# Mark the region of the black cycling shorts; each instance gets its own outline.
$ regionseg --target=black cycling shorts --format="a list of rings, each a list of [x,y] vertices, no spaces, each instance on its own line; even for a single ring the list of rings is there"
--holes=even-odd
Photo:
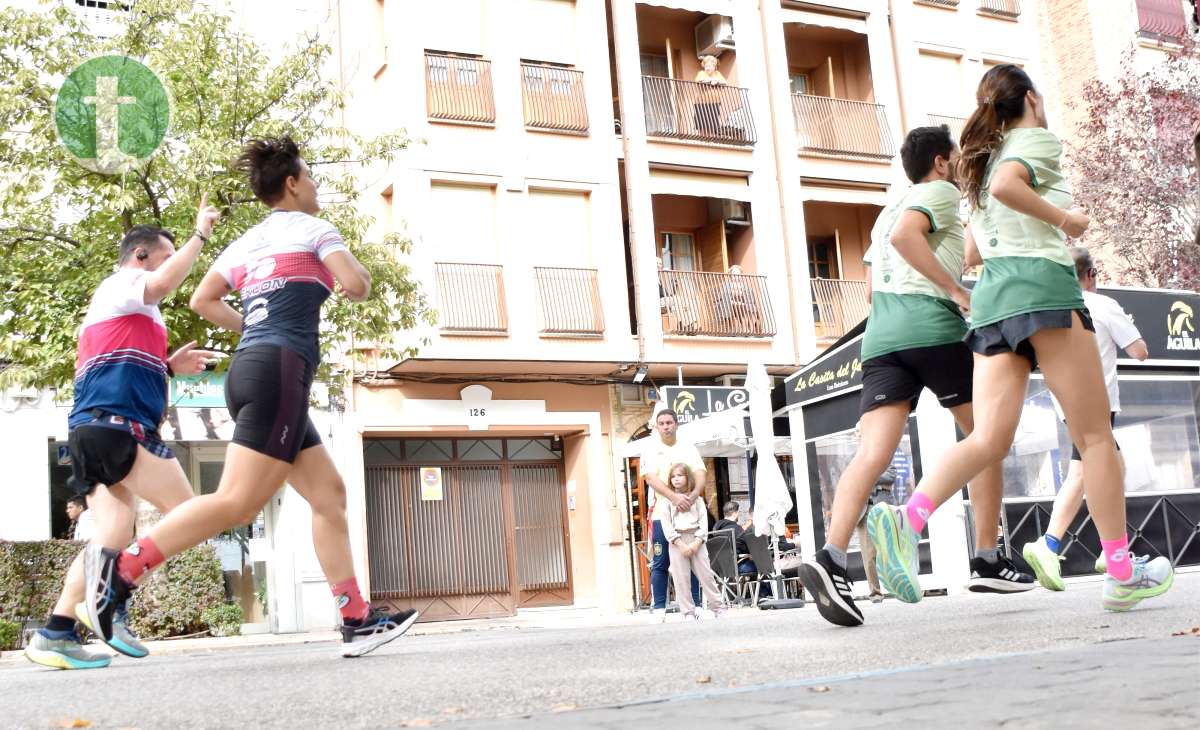
[[[70,430],[68,440],[72,473],[68,480],[68,485],[76,495],[90,495],[98,483],[109,486],[122,482],[130,473],[136,460],[139,444],[154,456],[165,459],[176,458],[172,450],[161,441],[157,431],[122,416],[96,411],[90,421],[78,425]]]
[[[279,346],[261,345],[235,352],[225,383],[225,393],[228,410],[235,423],[232,442],[282,461],[293,464],[300,451],[321,444],[320,434],[309,417],[309,394],[314,374],[312,366],[296,352]]]
[[[960,342],[898,351],[872,358],[863,363],[860,410],[864,413],[888,403],[907,402],[911,409],[915,408],[922,389],[929,388],[937,397],[940,405],[948,408],[972,402],[973,355],[966,345]]]

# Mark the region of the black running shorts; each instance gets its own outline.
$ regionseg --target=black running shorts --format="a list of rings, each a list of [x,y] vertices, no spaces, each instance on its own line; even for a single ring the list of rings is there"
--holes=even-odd
[[[1076,445],[1072,441],[1072,448],[1071,461],[1082,461],[1081,455]],[[1115,426],[1115,423],[1116,411],[1110,413],[1110,425]],[[1116,446],[1118,452],[1120,450],[1120,446],[1118,442]]]
[[[159,438],[158,432],[122,416],[96,411],[90,421],[78,425],[70,430],[68,440],[72,473],[67,485],[79,496],[91,494],[97,484],[114,485],[124,480],[130,473],[136,460],[139,444],[155,457],[166,459],[176,458],[174,454]]]
[[[1095,327],[1087,310],[1048,310],[1021,314],[984,326],[969,330],[964,340],[972,351],[987,356],[1011,352],[1024,357],[1030,362],[1031,371],[1038,368],[1036,353],[1030,340],[1032,335],[1044,329],[1070,329],[1073,325],[1073,313],[1078,313],[1084,328],[1094,333]]]
[[[225,392],[228,411],[236,423],[232,442],[290,464],[294,462],[299,452],[321,443],[319,433],[309,417],[309,394],[314,374],[312,366],[296,352],[283,347],[265,345],[251,347],[235,352],[225,383]]]
[[[911,409],[915,408],[922,389],[929,388],[937,397],[940,405],[948,408],[972,402],[973,354],[961,341],[943,345],[908,349],[885,354],[863,362],[861,406],[862,414],[887,403],[908,402]]]

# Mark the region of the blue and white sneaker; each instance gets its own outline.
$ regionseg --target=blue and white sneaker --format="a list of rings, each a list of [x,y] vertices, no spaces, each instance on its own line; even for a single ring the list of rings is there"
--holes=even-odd
[[[122,602],[115,607],[112,622],[112,638],[107,644],[122,654],[134,658],[143,658],[150,653],[129,626],[129,621],[126,602]],[[75,610],[76,616],[92,633],[97,633],[92,627],[85,603],[78,603]]]
[[[360,657],[401,636],[409,629],[419,616],[419,611],[408,609],[392,614],[381,608],[373,608],[367,617],[360,622],[343,622],[341,629],[343,641],[341,651],[342,657]]]
[[[877,502],[868,513],[867,522],[868,533],[877,550],[876,560],[879,577],[885,588],[903,602],[912,603],[919,602],[923,595],[919,582],[919,545],[920,537],[908,524],[906,510],[902,507]]]
[[[126,653],[119,643],[114,643],[114,621],[118,607],[123,607],[131,589],[116,573],[116,565],[120,552],[116,550],[106,549],[94,542],[90,542],[86,549],[84,562],[85,574],[85,589],[84,613],[87,617],[85,624],[100,639],[122,653]]]
[[[73,630],[68,634],[60,638],[53,638],[43,629],[33,633],[23,653],[29,661],[44,666],[65,670],[90,669],[107,667],[111,662],[111,656],[103,653],[91,652],[85,649],[79,635]]]
[[[1102,599],[1102,606],[1108,611],[1122,612],[1130,610],[1143,600],[1161,595],[1169,590],[1173,583],[1174,576],[1173,567],[1169,559],[1161,556],[1148,561],[1133,562],[1133,572],[1127,581],[1119,581],[1110,574],[1105,577]]]

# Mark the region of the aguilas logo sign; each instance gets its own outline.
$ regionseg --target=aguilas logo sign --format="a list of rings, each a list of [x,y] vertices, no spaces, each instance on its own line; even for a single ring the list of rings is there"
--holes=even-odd
[[[1200,340],[1196,336],[1193,308],[1184,301],[1175,301],[1171,306],[1168,316],[1168,328],[1167,349],[1182,351],[1200,351]]]

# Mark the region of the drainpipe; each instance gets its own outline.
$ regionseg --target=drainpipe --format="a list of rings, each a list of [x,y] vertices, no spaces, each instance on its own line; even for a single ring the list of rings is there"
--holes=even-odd
[[[789,317],[793,347],[793,364],[802,365],[800,354],[800,334],[797,330],[798,323],[796,302],[798,291],[793,276],[791,247],[794,239],[788,228],[787,202],[784,190],[784,152],[780,144],[779,121],[780,113],[776,104],[776,91],[780,82],[773,72],[772,55],[769,40],[771,23],[780,22],[774,11],[768,13],[764,3],[759,13],[767,75],[767,95],[770,111],[772,141],[775,157],[776,186],[779,199],[779,216],[783,239],[783,248],[787,280]],[[783,82],[788,86],[788,105],[785,111],[790,122],[795,123],[791,107],[790,79]],[[797,150],[793,149],[789,152],[794,156]],[[805,290],[810,290],[806,283]]]
[[[615,3],[626,2],[631,0],[607,0],[607,5],[613,38],[614,67],[621,118],[621,136],[625,177],[626,217],[629,241],[634,311],[637,323],[638,367],[645,365],[646,344],[645,325],[641,304],[641,284],[639,274],[637,253],[639,238],[637,231],[635,208],[636,196],[644,192],[633,183],[630,167],[631,156],[639,164],[644,164],[644,160],[638,161],[637,150],[633,150],[631,126],[645,130],[640,118],[631,124],[630,117],[639,109],[630,110],[631,98],[641,101],[641,93],[631,93],[625,87],[622,71],[621,53],[623,25],[629,20],[617,17],[621,9],[613,7]],[[638,43],[636,21],[632,23],[632,42],[636,48]],[[655,244],[651,230],[651,245]]]
[[[907,122],[907,114],[906,97],[904,93],[900,64],[899,47],[894,21],[893,0],[888,0],[888,24],[891,41],[893,61],[893,68],[897,90],[900,116],[902,127],[900,131],[902,139],[909,128]]]

